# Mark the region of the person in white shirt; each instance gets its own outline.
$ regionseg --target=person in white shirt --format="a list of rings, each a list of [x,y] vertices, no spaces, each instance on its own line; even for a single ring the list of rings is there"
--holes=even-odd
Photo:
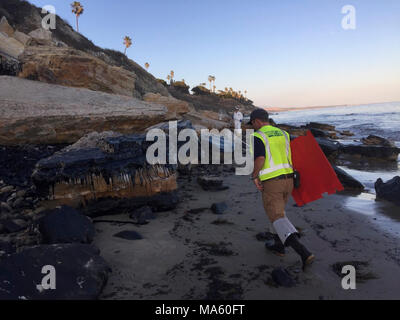
[[[243,115],[240,111],[240,108],[238,107],[236,107],[236,112],[234,114],[234,120],[235,130],[241,130],[242,128]]]

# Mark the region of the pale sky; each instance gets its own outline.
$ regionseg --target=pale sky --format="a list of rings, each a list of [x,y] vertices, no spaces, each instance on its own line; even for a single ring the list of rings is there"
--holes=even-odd
[[[257,106],[292,107],[351,104],[375,102],[400,101],[400,0],[251,0],[247,1],[233,0],[173,0],[169,1],[161,0],[131,1],[82,0],[85,11],[80,20],[80,31],[99,46],[123,51],[123,37],[128,34],[133,40],[133,45],[128,51],[128,56],[140,64],[150,63],[150,71],[155,77],[165,79],[171,70],[175,72],[176,80],[184,79],[191,87],[207,81],[208,75],[215,75],[217,89],[228,87],[247,92]],[[74,26],[75,20],[69,5],[73,1],[60,0],[30,0],[38,6],[53,4],[58,14]],[[356,30],[346,30],[342,29],[342,7],[351,4],[356,10]]]

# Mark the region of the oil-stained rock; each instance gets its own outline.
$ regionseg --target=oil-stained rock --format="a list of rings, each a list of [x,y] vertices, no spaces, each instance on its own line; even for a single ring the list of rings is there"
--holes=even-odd
[[[98,298],[108,279],[109,272],[111,271],[104,259],[99,256],[99,250],[91,245],[73,244],[62,244],[60,245],[45,245],[33,247],[25,250],[19,253],[8,256],[0,261],[0,300],[66,300],[70,299],[79,300],[93,300]],[[54,266],[56,273],[56,290],[44,290],[41,286],[43,277],[42,270],[43,266]]]
[[[146,152],[151,143],[146,141],[145,135],[117,135],[110,133],[108,134],[98,134],[98,138],[83,138],[74,145],[38,162],[32,178],[40,196],[44,198],[47,206],[54,207],[61,205],[68,205],[74,207],[81,207],[84,212],[92,216],[119,213],[148,205],[155,211],[169,210],[175,207],[178,201],[177,194],[176,167],[171,165],[148,165],[146,158]]]
[[[398,176],[397,176],[392,179],[384,183],[382,179],[378,179],[376,183],[375,182],[375,187],[377,195],[377,199],[384,199],[392,202],[399,206],[400,206],[400,177]]]

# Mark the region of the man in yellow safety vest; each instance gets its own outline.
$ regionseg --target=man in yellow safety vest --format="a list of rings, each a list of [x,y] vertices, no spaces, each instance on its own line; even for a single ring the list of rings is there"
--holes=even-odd
[[[285,209],[294,187],[294,172],[292,162],[292,157],[290,143],[290,135],[286,132],[270,125],[268,112],[263,109],[257,109],[251,114],[250,123],[256,132],[254,135],[254,142],[252,146],[255,161],[252,179],[257,189],[261,191],[265,210],[277,234],[274,237],[274,244],[266,244],[267,249],[280,256],[285,256],[285,247],[291,247],[300,255],[303,265],[303,269],[307,266],[313,263],[315,258],[299,240],[299,233],[286,216]]]

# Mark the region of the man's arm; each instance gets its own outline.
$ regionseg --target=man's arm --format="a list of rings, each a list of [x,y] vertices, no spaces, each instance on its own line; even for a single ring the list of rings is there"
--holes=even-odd
[[[254,141],[254,168],[252,176],[252,178],[258,190],[262,191],[263,189],[261,182],[259,179],[259,174],[261,170],[264,165],[266,159],[266,155],[265,146],[261,139],[255,136]]]

